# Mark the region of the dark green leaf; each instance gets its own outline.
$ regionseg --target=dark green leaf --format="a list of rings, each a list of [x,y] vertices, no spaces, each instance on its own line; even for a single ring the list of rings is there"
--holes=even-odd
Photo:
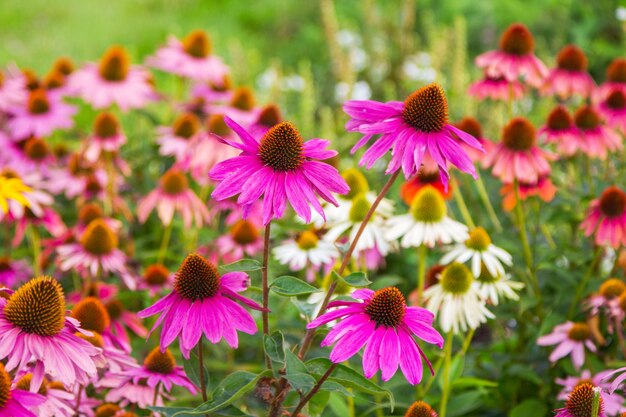
[[[366,287],[372,282],[367,279],[366,273],[362,272],[354,272],[345,277],[339,276],[339,279],[346,284],[350,286],[359,288]]]
[[[450,417],[464,416],[483,405],[483,393],[480,391],[471,391],[452,396],[449,402],[448,407]]]
[[[300,279],[295,277],[289,276],[283,276],[274,280],[270,285],[270,289],[277,294],[285,296],[296,296],[314,293],[321,291]]]
[[[155,411],[165,417],[172,417],[175,415],[178,417],[187,417],[193,415],[184,412],[187,411],[192,411],[194,408],[184,407],[169,407],[151,406],[146,407],[151,411]]]
[[[354,395],[349,391],[344,387],[344,386],[337,382],[332,380],[327,380],[321,385],[320,390],[322,391],[337,392],[343,395],[348,397],[352,397]]]
[[[221,273],[237,271],[248,272],[254,271],[262,269],[261,263],[255,260],[251,259],[243,259],[233,263],[225,265],[220,266]]]
[[[530,416],[537,417],[542,417],[546,415],[548,409],[545,403],[539,400],[535,399],[527,399],[514,407],[509,414],[510,417],[526,417]]]
[[[267,355],[271,360],[276,362],[283,363],[285,362],[284,345],[284,337],[281,331],[276,331],[269,335],[264,337],[264,348]]]
[[[200,381],[198,363],[198,358],[194,351],[192,351],[189,360],[183,360],[183,364],[184,370],[188,378],[189,378],[199,390],[201,386]],[[209,387],[209,375],[208,370],[205,363],[204,368],[205,387]]]
[[[285,377],[294,388],[299,391],[304,393],[307,392],[315,385],[316,381],[314,377],[310,375],[308,369],[300,359],[294,353],[287,349],[285,350],[286,368],[286,373]]]
[[[498,387],[498,382],[472,377],[462,377],[455,379],[452,383],[452,387],[476,387],[480,386],[485,387]]]
[[[308,404],[309,414],[312,416],[321,416],[323,412],[326,408],[330,395],[330,393],[326,391],[321,391],[315,394],[311,399]]]

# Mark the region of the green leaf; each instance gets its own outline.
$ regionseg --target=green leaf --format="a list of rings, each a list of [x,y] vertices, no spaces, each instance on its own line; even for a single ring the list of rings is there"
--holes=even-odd
[[[261,263],[256,260],[250,259],[243,259],[230,264],[224,265],[219,267],[222,273],[238,271],[245,272],[249,272],[258,270],[262,269]]]
[[[483,393],[480,391],[471,391],[452,396],[448,405],[449,417],[464,416],[483,405]],[[529,415],[536,416],[533,414],[529,414]]]
[[[492,388],[498,386],[498,382],[472,377],[462,377],[453,381],[452,384],[453,387],[479,387],[479,386]]]
[[[367,279],[367,275],[363,272],[354,272],[345,277],[340,277],[342,276],[337,275],[341,281],[350,286],[358,288],[367,287],[372,283]]]
[[[537,417],[542,417],[546,415],[548,409],[545,403],[539,400],[535,399],[527,399],[522,402],[513,408],[509,414],[509,417],[526,417],[530,416]]]
[[[195,352],[192,350],[189,360],[183,360],[183,365],[185,373],[190,380],[200,389],[201,386],[200,381],[200,375],[198,365],[198,358]],[[205,363],[204,368],[205,387],[209,387],[209,375],[208,370]]]
[[[323,411],[325,410],[330,396],[330,393],[326,391],[320,391],[313,396],[309,402],[308,405],[309,414],[312,416],[321,416]]]
[[[286,368],[286,373],[285,377],[294,388],[299,391],[304,393],[309,391],[312,389],[316,382],[315,378],[309,374],[308,370],[304,363],[294,353],[287,349],[285,350]]]
[[[296,298],[290,298],[291,302],[298,310],[298,311],[308,319],[312,318],[315,312],[316,305],[310,303],[306,301],[302,301]]]
[[[264,348],[267,355],[272,361],[277,362],[284,364],[285,360],[284,345],[284,337],[281,331],[275,331],[270,335],[264,335]]]
[[[212,400],[202,404],[191,411],[183,411],[173,414],[172,417],[182,417],[188,415],[200,415],[214,412],[228,406],[236,401],[254,388],[261,377],[271,376],[273,374],[269,369],[257,375],[246,371],[236,371],[227,376],[218,386],[213,392]]]
[[[336,369],[327,380],[336,382],[347,388],[352,388],[356,390],[370,394],[385,394],[389,399],[391,411],[393,411],[395,404],[395,400],[391,391],[382,388],[350,368],[344,365],[337,365]],[[307,362],[306,365],[309,371],[317,376],[323,375],[331,364],[330,360],[323,358],[316,358]]]
[[[344,386],[337,382],[332,380],[327,380],[321,385],[320,390],[322,391],[337,392],[347,397],[353,397],[354,395],[344,387]]]
[[[194,408],[184,407],[171,407],[151,406],[146,407],[150,410],[158,413],[165,417],[172,417],[175,415],[178,417],[187,417],[193,415],[185,412],[187,411],[192,411]]]
[[[298,278],[290,276],[283,276],[274,280],[270,285],[270,289],[277,294],[284,296],[297,296],[319,292],[320,290]]]

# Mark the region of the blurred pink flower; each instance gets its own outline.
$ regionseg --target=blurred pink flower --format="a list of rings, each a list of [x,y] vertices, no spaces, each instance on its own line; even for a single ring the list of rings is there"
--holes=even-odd
[[[587,212],[586,217],[581,224],[581,228],[587,237],[593,235],[596,245],[607,245],[616,249],[626,244],[626,193],[616,186],[610,186],[603,191],[599,198],[592,201]]]
[[[540,346],[546,346],[557,345],[550,355],[549,360],[555,362],[566,356],[571,355],[573,364],[576,369],[580,369],[585,360],[585,348],[592,352],[596,352],[596,348],[591,338],[591,331],[589,327],[586,323],[580,322],[575,323],[570,321],[564,323],[556,326],[551,333],[538,338],[537,343]]]
[[[550,71],[541,90],[544,95],[553,94],[562,99],[566,99],[575,94],[577,94],[584,98],[589,97],[597,85],[587,71],[587,67],[588,61],[583,51],[575,45],[566,45],[559,53],[557,57],[557,67]]]
[[[26,103],[20,106],[14,107],[9,111],[12,116],[7,123],[8,130],[11,136],[17,139],[22,139],[32,136],[41,137],[48,136],[58,129],[67,129],[73,127],[74,124],[73,117],[77,110],[74,106],[69,105],[57,99],[48,96],[45,90],[38,89],[30,92]]]

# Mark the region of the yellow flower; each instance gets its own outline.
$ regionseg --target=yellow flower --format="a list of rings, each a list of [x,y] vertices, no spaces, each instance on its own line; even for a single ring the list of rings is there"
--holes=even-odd
[[[8,201],[13,200],[25,207],[29,207],[29,203],[23,194],[31,191],[32,190],[18,178],[8,178],[0,175],[0,210],[4,213],[8,212]]]

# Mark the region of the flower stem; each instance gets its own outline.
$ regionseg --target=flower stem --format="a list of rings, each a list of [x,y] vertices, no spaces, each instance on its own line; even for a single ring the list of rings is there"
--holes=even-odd
[[[426,246],[422,244],[418,248],[418,273],[417,277],[416,300],[418,304],[421,300],[424,289],[425,283],[426,266],[427,250]]]
[[[271,220],[265,227],[264,238],[263,264],[262,269],[262,294],[263,300],[262,323],[264,336],[269,335],[269,313],[268,309],[269,301],[268,272],[270,245]],[[265,358],[266,364],[268,369],[272,369],[271,359],[266,354]]]
[[[154,408],[157,404],[157,401],[161,383],[159,381],[155,387],[155,391],[153,396],[152,405]],[[156,412],[152,412],[151,415],[156,416],[157,414]]]
[[[159,263],[163,263],[169,244],[172,232],[173,225],[173,221],[172,220],[165,228],[160,247],[157,262]]]
[[[30,225],[29,230],[30,237],[33,253],[33,271],[35,276],[39,276],[41,273],[41,241],[39,233],[37,229],[34,225]]]
[[[105,192],[104,207],[104,211],[107,216],[111,216],[113,211],[113,201],[115,193],[115,188],[114,175],[115,175],[113,163],[113,156],[111,152],[104,152],[105,172],[106,172],[107,180]]]
[[[464,199],[460,191],[458,180],[454,179],[453,190],[453,195],[458,207],[465,222],[472,230],[475,226]]]
[[[597,246],[594,252],[594,256],[591,264],[588,269],[587,269],[576,290],[576,292],[569,309],[567,316],[568,320],[572,318],[580,300],[588,283],[590,278],[597,266],[600,261],[603,251],[601,246]]]
[[[340,276],[343,273],[348,265],[357,243],[361,236],[366,226],[373,215],[379,204],[387,193],[401,172],[400,170],[396,170],[390,177],[382,189],[363,220],[356,234],[347,251],[337,272]],[[316,329],[309,329],[306,333],[298,353],[299,358],[301,359],[305,356],[309,349],[316,331]],[[333,281],[330,285],[317,317],[321,316],[325,312],[334,291],[337,285],[337,281]]]
[[[502,232],[502,226],[498,218],[494,208],[489,198],[488,193],[485,186],[481,176],[479,172],[477,172],[477,179],[475,182],[478,192],[479,196],[487,210],[489,216],[493,225],[498,232]]]
[[[453,337],[453,333],[451,329],[447,334],[446,343],[444,349],[444,366],[442,378],[443,378],[443,385],[441,399],[439,417],[446,417],[446,410],[450,392],[450,377],[451,357]]]
[[[594,390],[594,395],[593,399],[591,417],[598,417],[600,406],[600,398],[601,388],[599,387],[595,387]]]
[[[80,415],[80,406],[83,388],[82,385],[79,385],[78,388],[78,392],[76,398],[75,410],[76,412],[76,417],[79,417]]]
[[[306,404],[318,391],[322,385],[335,369],[338,365],[336,363],[332,363],[328,369],[320,378],[315,385],[307,395],[302,398],[291,415],[291,417],[297,417],[299,413]]]
[[[201,336],[197,349],[198,358],[199,374],[200,387],[203,403],[207,401],[206,385],[205,380],[204,370],[203,357],[203,341]]]

